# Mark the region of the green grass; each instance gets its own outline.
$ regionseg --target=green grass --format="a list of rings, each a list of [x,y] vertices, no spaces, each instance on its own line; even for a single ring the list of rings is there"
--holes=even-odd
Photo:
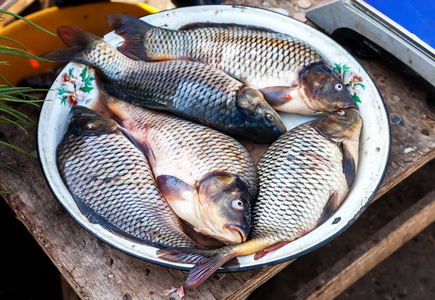
[[[4,81],[0,86],[0,123],[8,123],[18,127],[23,131],[23,134],[28,135],[28,134],[24,127],[25,124],[36,125],[36,123],[28,116],[22,113],[14,107],[18,104],[25,104],[38,106],[42,101],[32,94],[35,92],[46,92],[49,90],[36,89],[29,87],[18,87],[12,86],[2,74],[0,74],[0,81]],[[12,55],[43,62],[48,61],[28,52],[27,48],[21,43],[11,38],[0,36],[0,42],[5,41],[12,42],[13,47],[0,44],[0,55],[3,54]],[[35,156],[9,143],[0,141],[0,145],[8,147],[20,153],[33,159],[37,159]],[[55,35],[30,21],[17,15],[0,9],[0,13],[10,15],[23,20],[45,32],[52,35]],[[19,173],[5,163],[0,161],[0,166],[18,174]],[[3,178],[0,177],[0,181],[1,181],[12,187],[10,183]],[[9,66],[9,62],[1,60],[0,64]],[[8,193],[10,192],[0,191],[0,193]],[[0,22],[2,21],[0,17]]]

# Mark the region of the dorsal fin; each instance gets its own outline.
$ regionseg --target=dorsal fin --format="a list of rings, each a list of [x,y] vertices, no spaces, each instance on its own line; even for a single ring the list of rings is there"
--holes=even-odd
[[[218,28],[237,28],[244,29],[253,30],[272,33],[276,33],[278,32],[263,27],[259,27],[250,25],[243,25],[232,23],[220,23],[202,22],[198,22],[196,23],[192,23],[184,25],[177,30],[191,30],[200,29],[205,27]]]

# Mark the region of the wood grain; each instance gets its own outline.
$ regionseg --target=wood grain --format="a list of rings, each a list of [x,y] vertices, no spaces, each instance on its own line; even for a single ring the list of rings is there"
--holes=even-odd
[[[290,296],[290,299],[332,299],[338,295],[399,248],[408,241],[433,222],[435,221],[435,189],[378,231],[365,242],[354,249],[344,257],[337,262],[332,268],[326,271],[308,283],[300,290]]]
[[[164,295],[164,289],[181,286],[187,276],[186,272],[159,266],[130,256],[100,241],[77,224],[54,198],[46,182],[38,162],[6,148],[2,148],[2,160],[21,174],[19,175],[3,168],[0,169],[0,176],[12,185],[14,190],[5,181],[0,181],[0,189],[13,192],[2,196],[42,248],[75,291],[82,299],[156,299],[169,298]],[[372,77],[382,95],[389,112],[401,115],[402,123],[391,125],[391,155],[386,176],[376,196],[378,198],[427,162],[435,157],[435,114],[425,104],[425,92],[406,80],[406,78],[387,68],[378,61],[361,61],[362,65]],[[243,298],[290,263],[290,261],[282,264],[250,271],[215,275],[195,289],[186,291],[189,299],[239,299]],[[27,127],[28,137],[18,128],[5,124],[0,124],[1,140],[9,142],[36,155],[36,127]],[[23,105],[19,109],[37,121],[40,109]],[[402,229],[406,236],[407,226]],[[403,151],[410,148],[412,152]],[[348,266],[342,265],[343,270]]]

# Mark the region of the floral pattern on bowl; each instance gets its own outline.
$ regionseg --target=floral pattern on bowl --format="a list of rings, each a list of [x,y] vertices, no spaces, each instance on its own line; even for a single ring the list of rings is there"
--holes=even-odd
[[[77,67],[72,67],[66,72],[61,75],[61,85],[57,91],[63,105],[69,105],[69,107],[80,105],[87,105],[92,99],[91,92],[94,88],[93,83],[95,81],[95,77],[88,73],[88,67],[81,68]],[[90,73],[94,71],[90,71]]]
[[[365,89],[365,85],[361,83],[363,82],[363,78],[360,76],[351,71],[351,68],[345,65],[342,66],[341,63],[337,64],[338,63],[335,63],[333,69],[334,72],[336,72],[345,85],[348,90],[352,96],[352,97],[357,103],[361,103],[360,95],[363,90]]]

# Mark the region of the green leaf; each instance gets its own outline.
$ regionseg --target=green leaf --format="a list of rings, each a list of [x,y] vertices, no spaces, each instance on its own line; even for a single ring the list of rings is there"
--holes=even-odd
[[[91,87],[83,87],[79,89],[82,91],[88,93],[95,88]]]
[[[72,77],[72,72],[74,69],[75,68],[70,68],[68,72],[69,76]]]
[[[63,93],[67,93],[66,92],[65,88],[61,87],[59,88],[58,89],[58,94],[59,96],[65,94]]]
[[[13,149],[21,153],[26,155],[31,158],[37,160],[37,157],[36,157],[29,153],[11,144],[1,141],[0,140],[0,145],[3,145],[11,148],[12,149]]]
[[[37,25],[31,21],[16,14],[0,9],[0,13],[2,13],[10,15],[20,19],[28,23],[45,32],[53,36],[56,36],[56,34],[52,33],[45,29]]]
[[[92,81],[95,79],[91,76],[87,76],[89,77],[86,77],[85,81],[84,79],[85,86],[90,86],[92,85]]]
[[[361,101],[357,94],[355,92],[352,97],[357,103],[361,103]]]
[[[361,83],[356,83],[355,85],[361,86],[364,90],[365,89],[365,85]]]
[[[26,51],[27,51],[26,47],[24,45],[17,41],[13,39],[7,37],[1,36],[0,35],[0,39],[2,39],[10,41],[19,45]]]
[[[80,75],[80,76],[84,82],[84,79],[85,81],[87,71],[87,67],[85,67],[82,71]]]
[[[342,70],[341,66],[341,62],[340,64],[334,63],[333,71],[337,73],[341,74],[341,70]]]
[[[29,53],[21,53],[22,50],[20,48],[20,51],[4,50],[0,50],[0,54],[6,54],[18,56],[26,58],[28,58],[36,60],[40,62],[49,62],[49,60],[44,59],[40,57],[33,55]]]
[[[28,134],[24,127],[18,123],[9,119],[8,119],[4,117],[0,117],[0,122],[5,123],[10,123],[15,125],[21,129],[25,132],[26,136],[28,136]]]

